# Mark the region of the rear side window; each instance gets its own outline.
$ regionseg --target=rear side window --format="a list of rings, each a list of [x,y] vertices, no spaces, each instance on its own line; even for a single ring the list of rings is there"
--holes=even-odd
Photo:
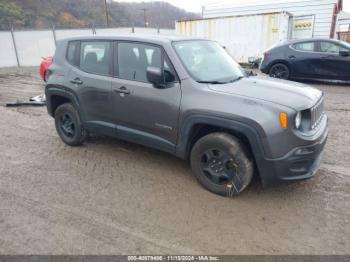
[[[302,43],[298,43],[293,45],[293,48],[299,51],[307,51],[311,52],[314,51],[314,46],[315,46],[314,42],[304,42]]]
[[[69,63],[73,65],[77,65],[76,53],[78,49],[79,42],[77,41],[72,41],[68,43],[67,53],[66,54],[66,58]]]
[[[129,42],[120,42],[117,44],[118,48],[117,55],[118,63],[118,67],[117,69],[118,77],[122,79],[131,80],[142,82],[148,82],[147,80],[146,71],[148,66],[156,67],[160,68],[162,60],[161,56],[162,52],[160,48],[156,46],[145,44]]]
[[[89,42],[81,42],[80,55],[80,67],[83,71],[94,74],[103,75],[110,75],[110,61],[112,53],[111,44],[109,41],[93,41]]]

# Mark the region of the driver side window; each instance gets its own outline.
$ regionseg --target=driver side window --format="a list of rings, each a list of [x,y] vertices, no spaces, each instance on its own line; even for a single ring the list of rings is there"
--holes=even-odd
[[[320,51],[326,53],[334,53],[338,54],[341,51],[348,51],[348,50],[334,43],[330,42],[322,41],[324,42],[320,42]]]
[[[162,49],[158,46],[134,42],[123,42],[115,43],[115,48],[118,51],[113,53],[115,54],[114,60],[115,66],[115,70],[114,74],[119,78],[129,80],[141,82],[148,82],[147,77],[147,68],[150,67],[163,68],[164,80],[165,83],[171,83],[176,81],[176,74],[174,69],[167,55],[162,55]]]
[[[161,49],[157,46],[140,43],[132,42],[121,42],[117,44],[118,51],[117,52],[118,77],[122,79],[131,80],[141,82],[147,82],[147,78],[146,73],[147,67],[151,66],[156,67],[160,67],[161,63]]]

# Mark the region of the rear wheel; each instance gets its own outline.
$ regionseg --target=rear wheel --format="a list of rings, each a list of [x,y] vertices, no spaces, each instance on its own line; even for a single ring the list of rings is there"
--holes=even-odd
[[[191,154],[191,165],[193,172],[200,184],[210,191],[220,195],[229,196],[237,195],[243,191],[249,184],[253,176],[254,169],[253,164],[245,147],[238,139],[226,133],[212,133],[199,139],[193,147]]]
[[[269,76],[272,77],[282,79],[288,79],[290,76],[290,72],[289,68],[285,64],[279,63],[277,63],[270,68],[269,72]]]
[[[79,115],[71,103],[66,103],[61,105],[56,109],[55,114],[55,123],[56,129],[59,135],[63,142],[71,146],[76,146],[82,144],[86,138],[88,134],[86,130],[82,126]]]

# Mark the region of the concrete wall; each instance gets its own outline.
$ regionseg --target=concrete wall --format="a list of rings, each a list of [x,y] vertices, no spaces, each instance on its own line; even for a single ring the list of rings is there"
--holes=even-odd
[[[11,32],[0,32],[0,67],[6,67],[17,66],[16,54],[15,51],[11,34]]]
[[[27,66],[39,66],[42,57],[51,56],[55,53],[55,40],[76,36],[99,35],[112,35],[132,33],[133,30],[135,34],[153,34],[174,35],[176,30],[162,29],[159,30],[155,28],[134,28],[134,30],[131,28],[106,28],[100,29],[71,29],[49,30],[37,30],[15,31],[12,34],[11,31],[0,31],[0,67]]]

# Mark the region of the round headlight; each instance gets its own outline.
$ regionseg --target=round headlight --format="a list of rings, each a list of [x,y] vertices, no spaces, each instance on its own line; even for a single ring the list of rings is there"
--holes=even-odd
[[[298,130],[301,124],[301,121],[302,117],[301,112],[299,112],[296,114],[295,121],[295,126]]]

